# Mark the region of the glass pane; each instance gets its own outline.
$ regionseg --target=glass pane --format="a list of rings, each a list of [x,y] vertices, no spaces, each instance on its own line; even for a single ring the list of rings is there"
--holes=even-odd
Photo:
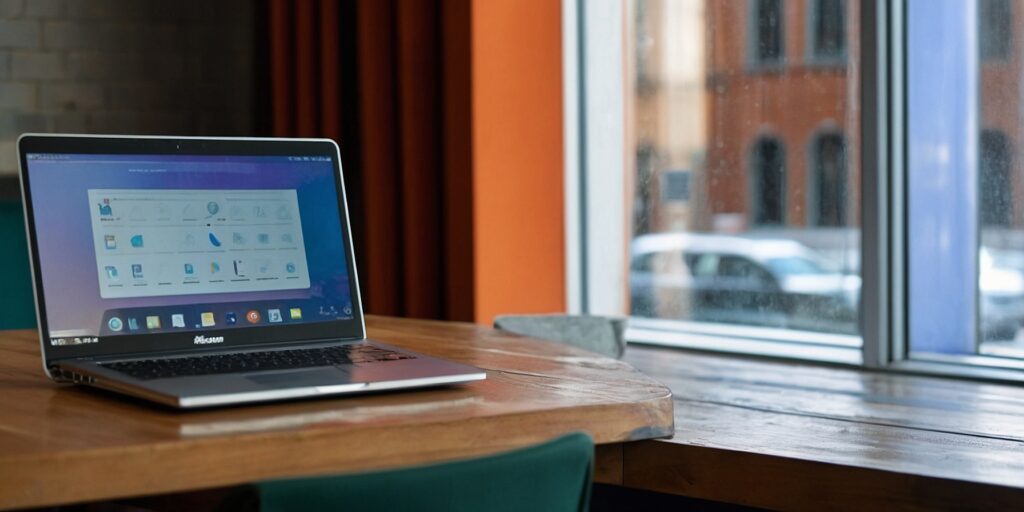
[[[860,3],[837,0],[634,0],[629,2],[630,30],[628,146],[632,154],[632,229],[630,277],[631,314],[638,323],[651,318],[683,330],[698,321],[727,330],[729,326],[761,326],[777,340],[781,329],[846,335],[858,344],[860,287],[860,202],[857,40]],[[818,65],[821,55],[834,59],[829,66]]]
[[[1024,356],[1024,211],[1016,206],[1024,201],[1024,167],[1016,148],[1020,148],[1024,115],[1021,45],[1012,30],[1022,26],[1016,19],[1024,8],[1024,0],[988,0],[943,2],[912,0],[908,3],[907,28],[909,259],[910,276],[909,303],[911,352],[916,355],[932,354]]]

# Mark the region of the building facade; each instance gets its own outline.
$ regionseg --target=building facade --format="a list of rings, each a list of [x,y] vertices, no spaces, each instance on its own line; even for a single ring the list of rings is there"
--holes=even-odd
[[[641,0],[631,3],[635,46],[632,62],[632,124],[630,136],[636,150],[633,194],[634,233],[677,231],[736,232],[771,230],[857,231],[860,224],[860,2],[843,0]],[[986,233],[1024,225],[1024,194],[1024,159],[1020,155],[1024,89],[1020,32],[1014,29],[1024,2],[1013,0],[978,0],[979,135],[978,148],[979,222]]]

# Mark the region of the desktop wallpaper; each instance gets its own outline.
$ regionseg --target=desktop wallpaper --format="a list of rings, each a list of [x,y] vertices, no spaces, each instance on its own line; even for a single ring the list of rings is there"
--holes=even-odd
[[[166,312],[172,305],[191,315],[210,308],[222,316],[226,308],[215,305],[235,304],[243,316],[248,303],[254,308],[268,304],[301,305],[305,315],[286,317],[286,322],[338,320],[351,317],[352,300],[332,162],[324,157],[277,157],[250,156],[238,157],[171,155],[28,155],[28,171],[49,332],[72,331],[95,335],[135,334],[126,328],[116,333],[107,328],[109,317],[121,311]],[[175,190],[296,190],[310,286],[306,289],[113,298],[101,298],[91,213],[90,189]],[[221,320],[212,328],[225,328],[235,324]]]

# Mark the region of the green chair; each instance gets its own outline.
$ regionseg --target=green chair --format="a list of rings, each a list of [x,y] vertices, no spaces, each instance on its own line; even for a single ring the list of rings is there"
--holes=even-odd
[[[35,313],[29,264],[28,260],[23,211],[19,201],[9,200],[0,200],[0,275],[0,330],[9,329],[35,328]]]
[[[575,433],[542,444],[501,454],[474,459],[381,472],[265,482],[257,485],[261,512],[307,511],[353,511],[357,512],[400,511],[498,512],[505,511],[553,511],[578,512],[588,510],[594,449],[591,439],[585,434]]]

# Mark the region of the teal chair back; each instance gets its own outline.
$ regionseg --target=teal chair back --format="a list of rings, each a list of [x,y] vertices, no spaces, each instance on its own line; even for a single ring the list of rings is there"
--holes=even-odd
[[[0,330],[30,328],[35,327],[35,311],[32,292],[31,276],[27,252],[27,245],[24,227],[24,218],[20,201],[0,200],[0,254]]]
[[[579,512],[588,510],[594,448],[588,435],[576,433],[539,445],[492,456],[455,462],[370,473],[266,482],[258,485],[260,510],[264,512],[309,511],[381,512],[386,511],[515,512]]]

